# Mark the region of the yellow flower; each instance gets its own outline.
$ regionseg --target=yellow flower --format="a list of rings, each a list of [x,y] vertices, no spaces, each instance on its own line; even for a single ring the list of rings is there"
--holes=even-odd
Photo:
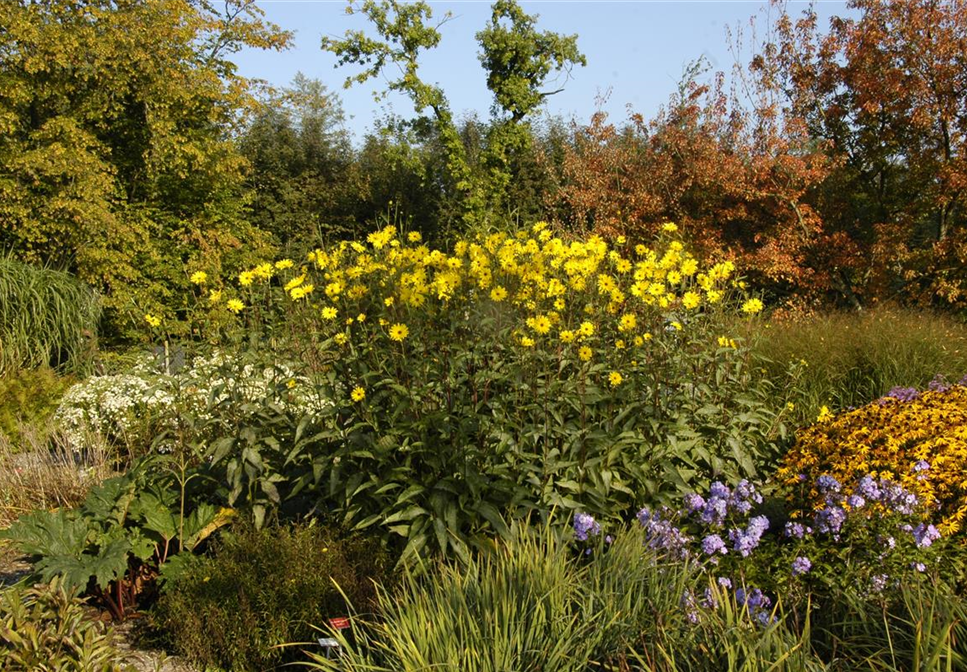
[[[568,330],[562,330],[559,335],[562,343],[572,343],[575,339],[575,332]]]
[[[682,305],[687,309],[695,309],[700,305],[701,299],[700,294],[690,291],[685,293],[682,299]]]
[[[292,267],[294,264],[293,260],[289,259],[283,259],[275,262],[275,268],[278,270],[284,270]]]
[[[384,299],[384,305],[387,307],[391,307],[394,303],[394,297],[390,296]]]
[[[730,343],[730,339],[724,336],[720,336],[717,340],[719,347],[729,347]]]
[[[662,225],[662,231],[670,233],[676,232],[678,229],[677,225],[671,222],[668,222]]]
[[[333,320],[337,317],[338,313],[338,309],[332,306],[323,308],[322,313],[322,317],[329,320]]]
[[[422,239],[421,233],[417,231],[410,231],[407,237],[409,242],[414,242],[412,243],[420,242]]]
[[[551,323],[547,316],[538,316],[533,321],[532,328],[539,334],[545,335],[550,331]]]
[[[290,295],[293,300],[298,300],[304,298],[310,294],[314,289],[314,285],[308,283],[301,286],[295,288],[291,290]]]
[[[335,342],[339,345],[345,345],[348,341],[348,336],[344,333],[340,332],[333,337]]]
[[[643,345],[644,341],[644,339],[640,336],[636,336],[633,341],[635,346],[639,347]]]
[[[306,277],[305,272],[303,274],[292,279],[284,285],[284,291],[289,292],[298,287],[305,281]]]
[[[626,244],[627,240],[625,235],[619,235],[616,241],[618,245],[622,245]]]
[[[741,312],[752,315],[759,313],[763,308],[763,302],[757,298],[753,298],[744,302],[741,308]]]
[[[210,290],[209,297],[209,301],[212,303],[217,303],[221,300],[222,296],[222,290]]]
[[[622,382],[623,378],[621,374],[616,371],[612,371],[609,375],[608,379],[609,381],[609,385],[613,388],[619,386]]]
[[[161,318],[151,314],[145,314],[144,317],[145,321],[153,328],[160,326],[161,322]]]
[[[583,346],[578,350],[578,355],[581,360],[586,362],[590,360],[592,356],[592,349],[588,346]]]
[[[786,410],[790,411],[790,412],[795,410],[795,404],[791,402],[787,402],[786,406]]]
[[[296,387],[297,383],[295,379],[291,379],[286,383],[287,387],[287,388],[292,389]]]
[[[520,337],[520,342],[521,346],[526,347],[533,347],[535,343],[533,339],[526,336]]]
[[[207,280],[207,273],[203,271],[195,271],[190,277],[190,282],[194,284],[204,284]]]
[[[833,415],[827,406],[823,405],[820,410],[819,414],[817,417],[817,422],[826,422],[832,419]]]
[[[618,329],[619,331],[624,332],[631,331],[635,329],[637,325],[637,317],[632,313],[626,313],[621,317]]]
[[[578,334],[583,338],[589,338],[594,335],[595,330],[594,325],[589,321],[583,321],[580,325],[578,329]]]
[[[398,342],[402,342],[407,337],[409,333],[408,327],[404,324],[397,323],[390,326],[389,335],[390,339]]]
[[[670,326],[674,328],[675,330],[680,331],[683,329],[683,325],[679,322],[677,321],[673,321]]]
[[[253,271],[244,271],[239,274],[238,278],[240,285],[245,286],[251,285],[255,277]]]
[[[491,299],[496,302],[500,302],[506,299],[508,294],[507,290],[501,286],[497,285],[491,290],[490,295]]]
[[[365,313],[361,313],[357,315],[356,320],[361,323],[366,321],[366,317]]]
[[[615,348],[619,350],[623,349],[627,346],[626,345],[624,340],[619,339],[615,341]]]
[[[365,399],[366,395],[364,388],[358,386],[353,389],[351,393],[351,397],[354,402],[360,402]]]
[[[229,299],[226,305],[228,309],[234,313],[239,314],[245,307],[243,302],[238,299]]]

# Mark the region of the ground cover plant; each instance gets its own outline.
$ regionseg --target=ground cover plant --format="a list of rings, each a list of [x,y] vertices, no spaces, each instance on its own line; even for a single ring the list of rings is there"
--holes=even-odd
[[[345,617],[349,612],[347,601],[366,613],[373,608],[376,580],[392,584],[391,570],[395,561],[372,539],[339,537],[334,531],[315,524],[256,528],[250,523],[236,526],[221,536],[212,553],[189,562],[166,582],[162,596],[151,615],[151,629],[181,656],[205,669],[259,671],[303,658],[302,649],[313,647],[320,634],[317,627],[331,618]]]
[[[6,672],[34,672],[39,670],[65,672],[121,672],[133,669],[116,646],[113,638],[104,624],[89,617],[82,602],[76,598],[74,591],[65,589],[61,581],[55,579],[48,585],[40,585],[30,588],[21,585],[0,590],[0,668]]]

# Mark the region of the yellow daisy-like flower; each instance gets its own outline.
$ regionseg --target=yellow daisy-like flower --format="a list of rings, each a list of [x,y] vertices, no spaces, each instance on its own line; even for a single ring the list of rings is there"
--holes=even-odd
[[[594,335],[595,329],[593,324],[589,321],[583,321],[580,325],[578,329],[578,334],[583,338],[589,338]]]
[[[364,388],[358,386],[353,389],[351,393],[351,397],[354,402],[360,402],[365,399],[366,395]]]
[[[322,309],[321,313],[323,318],[330,320],[332,320],[336,318],[338,314],[338,309],[330,306]]]
[[[402,342],[407,337],[409,333],[408,327],[405,324],[397,323],[390,326],[389,335],[390,339],[398,342]]]
[[[237,314],[241,312],[245,307],[242,301],[238,299],[230,299],[226,305],[229,310]]]
[[[690,291],[685,293],[682,299],[682,305],[687,309],[695,309],[701,304],[701,296],[696,292]]]
[[[635,346],[638,347],[642,346],[644,342],[644,339],[640,336],[636,336],[633,341]]]
[[[302,299],[309,295],[314,289],[314,284],[305,284],[291,290],[290,295],[293,300],[297,300]]]
[[[548,333],[551,328],[551,321],[545,316],[539,316],[534,319],[532,327],[536,333],[544,335]]]
[[[286,385],[288,389],[292,389],[296,387],[297,383],[295,379],[291,379],[287,381]]]
[[[666,232],[671,233],[678,231],[677,225],[671,222],[668,222],[662,225],[662,231]]]
[[[678,321],[674,321],[669,325],[677,331],[681,331],[683,329],[683,325],[679,322]]]
[[[284,270],[292,267],[294,264],[293,260],[289,259],[283,259],[275,262],[275,268],[278,270]],[[314,258],[309,259],[314,261]]]
[[[827,406],[823,404],[817,417],[817,422],[827,422],[833,418],[833,414]]]
[[[612,371],[609,375],[608,379],[609,381],[609,385],[613,388],[617,387],[622,383],[623,379],[622,375],[616,371]]]
[[[222,296],[222,290],[210,290],[209,297],[209,301],[212,303],[217,303],[221,300]]]
[[[383,302],[386,307],[390,307],[393,306],[394,302],[394,297],[390,296],[385,298]]]
[[[506,299],[508,295],[507,290],[501,286],[498,285],[493,288],[490,293],[491,299],[496,302],[500,302]]]
[[[161,322],[161,318],[150,313],[144,315],[145,321],[153,328],[160,326]]]
[[[348,336],[344,333],[341,332],[336,334],[333,338],[335,342],[339,345],[345,345],[348,341]]]
[[[619,350],[625,349],[626,345],[625,341],[621,339],[619,339],[615,341],[615,348]]]
[[[190,282],[197,285],[204,284],[207,280],[207,273],[203,271],[195,271],[190,277]]]
[[[588,346],[582,346],[578,352],[579,360],[586,362],[590,360],[593,354],[592,349]]]
[[[526,347],[532,347],[535,345],[535,341],[531,338],[526,336],[520,337],[520,342],[521,346]]]
[[[619,331],[624,332],[631,331],[635,329],[637,325],[637,317],[632,313],[627,313],[621,316],[618,328]]]
[[[761,300],[757,298],[753,298],[744,302],[741,308],[741,312],[751,315],[761,312],[764,306]]]
[[[255,274],[251,271],[244,271],[239,274],[238,278],[240,285],[244,286],[248,286],[252,284],[254,280]]]
[[[413,243],[420,242],[422,239],[421,233],[417,231],[412,231],[408,233],[408,241]]]
[[[575,332],[568,330],[562,330],[559,335],[560,339],[562,343],[572,343],[575,339]]]
[[[365,313],[361,313],[357,315],[356,320],[361,323],[366,321],[366,315]]]

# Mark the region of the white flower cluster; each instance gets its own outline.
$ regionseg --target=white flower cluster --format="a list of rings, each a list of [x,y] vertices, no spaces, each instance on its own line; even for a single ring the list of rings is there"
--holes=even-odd
[[[186,413],[200,420],[211,419],[216,413],[237,416],[252,413],[262,402],[271,401],[286,411],[303,415],[313,415],[332,404],[303,377],[299,376],[288,366],[261,367],[251,364],[239,365],[217,353],[209,357],[199,357],[174,375],[161,372],[153,356],[145,355],[125,374],[93,376],[71,387],[62,399],[54,416],[74,446],[82,447],[85,434],[92,431],[128,446],[145,446],[160,428],[178,426]]]

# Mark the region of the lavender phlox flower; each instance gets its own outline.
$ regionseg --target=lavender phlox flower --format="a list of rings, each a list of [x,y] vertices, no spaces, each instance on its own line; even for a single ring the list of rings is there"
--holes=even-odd
[[[884,479],[880,481],[881,496],[880,501],[888,508],[899,514],[905,515],[909,515],[913,513],[918,505],[919,501],[916,495],[908,491],[899,484]]]
[[[657,512],[653,512],[646,507],[638,511],[637,518],[645,531],[646,543],[651,549],[667,551],[677,558],[682,559],[688,556],[687,546],[690,540],[686,534],[669,520],[665,519]]]
[[[812,565],[810,560],[806,557],[802,556],[798,556],[793,561],[791,567],[792,575],[796,576],[807,573],[810,571]]]
[[[891,398],[904,403],[913,401],[919,397],[919,391],[913,387],[894,386],[880,401],[881,405]]]
[[[911,564],[911,568],[915,569],[917,572],[924,573],[926,570],[926,565],[922,562],[915,562]]]
[[[731,530],[729,534],[730,539],[733,543],[733,549],[739,552],[743,557],[747,557],[759,544],[762,535],[769,526],[769,519],[765,516],[757,516],[752,518],[744,531],[736,529]]]
[[[967,374],[965,374],[960,380],[957,384],[961,386],[967,386]]]
[[[719,577],[716,581],[719,586],[724,589],[732,589],[732,584],[731,580],[727,577]]]
[[[930,463],[922,459],[913,465],[912,471],[916,473],[916,477],[918,481],[925,480],[928,476],[927,472],[930,468]]]
[[[726,500],[731,496],[731,492],[728,486],[721,482],[716,481],[710,485],[709,496],[713,498],[725,499]]]
[[[705,505],[705,501],[703,497],[696,493],[689,493],[684,497],[684,501],[686,508],[686,510],[689,514],[693,514],[701,510]]]
[[[931,391],[939,392],[943,393],[949,391],[950,385],[942,374],[937,374],[928,384],[928,389]]]
[[[871,475],[866,475],[859,480],[855,488],[854,492],[864,497],[869,501],[878,501],[880,498],[882,493],[875,479]]]
[[[586,541],[589,536],[597,536],[601,531],[601,526],[590,514],[582,513],[578,513],[574,515],[573,526],[576,538],[581,541]]]
[[[752,508],[753,503],[758,504],[762,502],[762,497],[748,480],[744,479],[738,483],[729,499],[729,506],[741,514],[747,514]]]
[[[835,478],[829,475],[824,474],[824,475],[819,476],[816,482],[817,487],[821,493],[836,493],[840,492],[842,487],[840,482]]]
[[[840,532],[842,525],[846,519],[846,512],[842,507],[833,505],[829,505],[817,512],[814,523],[819,533],[826,533],[836,535]]]
[[[700,515],[700,519],[704,524],[718,526],[723,524],[728,512],[728,505],[726,499],[719,497],[710,497],[701,511]]]
[[[788,538],[802,539],[811,529],[798,522],[791,521],[786,523],[784,530],[784,536]]]
[[[866,505],[866,500],[862,495],[854,493],[847,498],[847,503],[851,509],[859,509]]]
[[[705,554],[710,555],[714,555],[718,553],[723,554],[727,554],[728,551],[725,543],[718,534],[710,534],[705,537],[702,542],[702,549]]]
[[[912,531],[916,545],[920,548],[930,547],[934,541],[940,538],[941,534],[934,525],[921,523]]]
[[[704,589],[704,596],[702,601],[701,606],[706,609],[716,609],[718,605],[717,600],[713,591],[709,586]]]
[[[880,593],[884,591],[888,584],[889,576],[886,574],[878,574],[871,577],[871,590],[875,593]]]

